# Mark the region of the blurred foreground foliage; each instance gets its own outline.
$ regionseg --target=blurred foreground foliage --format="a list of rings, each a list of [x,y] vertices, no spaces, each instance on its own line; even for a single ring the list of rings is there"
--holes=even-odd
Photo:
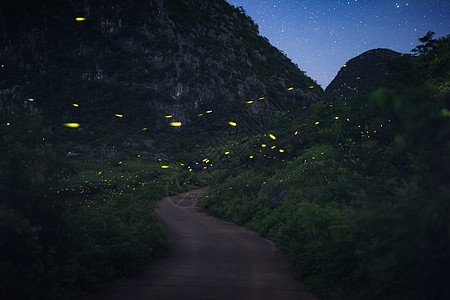
[[[4,141],[0,146],[0,299],[63,299],[78,298],[84,290],[94,289],[96,283],[135,272],[145,263],[167,251],[165,232],[150,207],[152,201],[162,198],[166,192],[165,186],[159,180],[157,171],[149,171],[146,177],[137,182],[126,179],[118,180],[107,180],[97,175],[97,179],[83,180],[78,176],[80,164],[69,163],[67,158],[58,156],[46,145],[41,121],[38,116],[16,111],[15,115],[2,113],[1,135]],[[122,173],[130,177],[138,177],[132,168],[122,163],[114,168],[123,168]],[[86,166],[81,164],[82,170],[86,170]]]
[[[277,126],[272,132],[277,138],[276,143],[289,151],[289,157],[269,154],[269,146],[260,148],[264,138],[249,141],[247,147],[255,151],[253,162],[246,164],[244,154],[235,157],[229,168],[211,173],[212,193],[200,203],[203,209],[213,214],[254,229],[272,240],[291,257],[300,277],[323,299],[450,299],[450,292],[447,281],[450,276],[450,185],[448,179],[450,164],[450,67],[449,36],[434,41],[430,32],[422,41],[425,47],[417,47],[418,56],[403,56],[393,64],[390,79],[371,95],[361,93],[347,102],[325,101],[310,105],[301,116],[279,116]]]

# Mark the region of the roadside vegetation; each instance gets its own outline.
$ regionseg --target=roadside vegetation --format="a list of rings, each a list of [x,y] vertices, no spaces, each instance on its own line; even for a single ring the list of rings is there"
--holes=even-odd
[[[45,134],[38,117],[18,113],[8,116],[8,125],[1,128],[5,142],[0,145],[0,237],[0,299],[67,299],[79,297],[84,291],[93,289],[97,283],[136,272],[145,263],[167,252],[165,231],[152,211],[153,202],[165,196],[167,190],[165,182],[172,176],[161,167],[162,162],[147,162],[136,158],[122,161],[109,159],[73,158],[61,157],[45,146]]]
[[[228,168],[210,173],[213,192],[199,204],[202,208],[212,214],[251,228],[272,240],[291,258],[300,278],[318,295],[326,299],[444,299],[450,295],[446,279],[450,277],[450,218],[448,171],[450,167],[450,72],[450,37],[435,40],[430,33],[421,39],[422,45],[416,48],[417,56],[404,55],[393,63],[391,76],[372,94],[361,93],[346,102],[328,100],[309,105],[301,115],[279,114],[272,132],[257,137],[239,145],[241,154],[229,158]]]

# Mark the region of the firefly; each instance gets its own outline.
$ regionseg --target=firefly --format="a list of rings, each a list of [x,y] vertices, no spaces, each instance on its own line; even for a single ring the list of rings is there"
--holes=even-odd
[[[75,103],[71,104],[75,107],[79,107],[79,105]]]
[[[268,134],[270,135],[268,136],[274,140],[277,138],[272,134]]]
[[[289,90],[293,90],[295,88],[291,87],[289,88],[287,89]]]
[[[116,117],[122,118],[124,116],[121,114],[115,114]]]
[[[170,167],[168,166],[165,165],[161,166],[161,168],[166,169]]]
[[[179,127],[183,124],[180,122],[173,122],[169,124],[172,126],[175,127]]]
[[[78,123],[67,123],[63,124],[64,126],[72,128],[76,128],[80,126],[80,124]]]
[[[252,100],[248,101],[245,103],[250,104],[254,102],[255,101],[250,101]]]
[[[87,19],[83,17],[78,17],[74,20],[79,21],[84,21]]]
[[[229,125],[234,126],[238,125],[234,122],[229,122]]]

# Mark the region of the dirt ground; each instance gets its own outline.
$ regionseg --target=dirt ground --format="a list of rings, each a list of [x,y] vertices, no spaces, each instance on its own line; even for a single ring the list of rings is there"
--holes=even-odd
[[[166,227],[169,235],[169,244],[172,252],[168,257],[159,259],[152,263],[136,278],[118,280],[104,285],[100,293],[86,298],[90,300],[111,299],[178,299],[182,300],[197,299],[231,299],[235,300],[244,299],[299,299],[309,300],[316,299],[299,280],[295,279],[295,274],[290,263],[284,255],[278,251],[272,242],[261,237],[256,233],[240,226],[208,215],[197,208],[196,203],[208,192],[208,187],[164,198],[157,202],[155,212]]]

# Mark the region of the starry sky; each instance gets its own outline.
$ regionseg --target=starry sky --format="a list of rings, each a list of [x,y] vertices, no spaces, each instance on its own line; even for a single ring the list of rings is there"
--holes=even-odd
[[[436,32],[435,39],[450,34],[450,0],[353,0],[349,1],[331,0],[225,0],[233,6],[242,6],[246,12],[259,26],[260,35],[267,37],[272,45],[281,50],[309,76],[315,80],[324,88],[330,83],[340,69],[348,60],[373,48],[386,48],[403,53],[407,53],[420,43],[418,39],[426,34],[430,30]]]

